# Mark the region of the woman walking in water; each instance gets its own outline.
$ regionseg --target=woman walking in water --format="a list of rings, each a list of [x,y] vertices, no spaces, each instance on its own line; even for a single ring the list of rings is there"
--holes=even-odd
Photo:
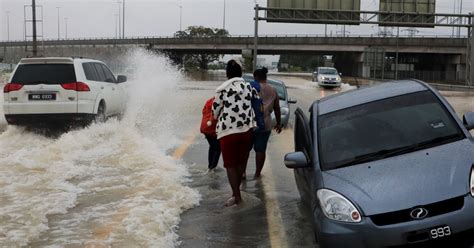
[[[229,182],[233,193],[232,197],[226,201],[225,206],[239,205],[242,201],[240,190],[241,180],[241,176],[248,159],[250,150],[252,146],[252,134],[253,130],[256,126],[254,112],[252,108],[251,99],[259,97],[256,91],[247,83],[242,78],[242,68],[235,60],[231,60],[227,63],[226,72],[228,80],[218,87],[213,105],[213,116],[218,120],[216,128],[217,137],[220,143],[223,158]]]

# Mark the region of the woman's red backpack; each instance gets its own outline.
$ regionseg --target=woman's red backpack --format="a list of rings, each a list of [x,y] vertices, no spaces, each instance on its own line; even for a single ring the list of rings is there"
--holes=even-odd
[[[210,98],[206,102],[202,111],[202,118],[200,130],[202,134],[213,136],[217,136],[216,134],[216,130],[217,120],[214,119],[212,111],[212,106],[214,101],[214,97]]]

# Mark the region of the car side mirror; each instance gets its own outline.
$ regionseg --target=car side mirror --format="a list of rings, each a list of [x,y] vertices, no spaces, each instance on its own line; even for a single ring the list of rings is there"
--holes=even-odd
[[[290,98],[288,101],[289,104],[296,104],[297,102],[297,100],[293,99]]]
[[[292,152],[294,153],[289,153],[285,155],[284,162],[286,167],[290,169],[295,169],[306,168],[310,167],[310,164],[306,155],[302,152]]]
[[[339,73],[339,76],[342,76],[342,73]]]
[[[123,75],[118,75],[117,78],[117,83],[123,83],[127,81],[127,77]]]
[[[463,123],[467,130],[469,130],[469,131],[474,129],[474,112],[467,112],[463,117]]]

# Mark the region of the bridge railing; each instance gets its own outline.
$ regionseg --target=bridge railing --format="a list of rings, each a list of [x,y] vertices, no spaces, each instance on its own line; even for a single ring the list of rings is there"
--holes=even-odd
[[[66,41],[88,41],[103,40],[101,41],[109,40],[124,41],[137,40],[176,39],[211,39],[215,37],[206,38],[204,37],[182,37],[178,38],[174,36],[131,36],[120,39],[113,37],[98,37],[80,38],[58,39],[44,39],[39,41],[39,43],[43,42]],[[261,34],[258,38],[384,38],[391,39],[396,38],[396,36],[368,35],[336,35],[314,34]],[[414,36],[406,35],[400,35],[399,38],[411,38],[415,39],[430,38],[443,38],[464,39],[468,37],[465,35],[458,37],[454,37],[451,35],[430,35],[418,35]],[[222,38],[253,38],[253,35],[231,35],[226,37],[219,37]],[[25,42],[25,40],[0,40],[0,43],[20,43]]]

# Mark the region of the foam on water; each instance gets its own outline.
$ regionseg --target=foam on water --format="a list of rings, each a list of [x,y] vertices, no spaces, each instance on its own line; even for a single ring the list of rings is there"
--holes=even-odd
[[[5,119],[3,106],[0,106],[0,130],[3,130],[3,128],[6,124],[6,120]],[[3,90],[0,94],[0,103],[3,104],[4,95]],[[0,84],[0,88],[3,89],[4,86],[1,82]]]
[[[143,50],[136,50],[129,53],[127,65],[134,70],[129,83],[130,100],[123,121],[111,120],[106,123],[92,125],[87,128],[68,132],[57,138],[50,138],[15,127],[9,127],[0,136],[0,246],[53,246],[86,245],[168,247],[176,245],[178,241],[176,231],[181,213],[199,203],[200,195],[194,190],[184,185],[189,178],[187,165],[170,157],[166,152],[178,144],[186,131],[181,130],[176,120],[187,111],[176,105],[166,103],[172,99],[177,83],[182,80],[178,71],[171,66],[165,58],[151,54]]]

